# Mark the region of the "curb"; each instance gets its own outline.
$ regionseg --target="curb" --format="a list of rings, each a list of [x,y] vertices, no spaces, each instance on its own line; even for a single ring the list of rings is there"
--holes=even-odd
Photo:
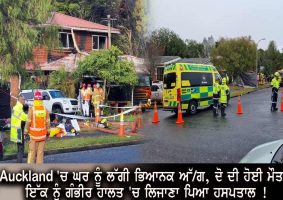
[[[91,145],[83,147],[72,148],[57,150],[52,150],[44,152],[44,155],[51,155],[64,153],[68,153],[81,151],[85,151],[99,149],[116,147],[133,145],[140,144],[145,142],[145,139],[141,139],[139,140],[135,140],[131,141],[114,143],[106,144],[101,144]],[[4,156],[4,158],[2,161],[6,161],[10,160],[17,159],[17,155],[15,153],[14,155]],[[27,158],[27,154],[26,155],[25,153],[24,158]],[[0,162],[1,163],[1,160]]]

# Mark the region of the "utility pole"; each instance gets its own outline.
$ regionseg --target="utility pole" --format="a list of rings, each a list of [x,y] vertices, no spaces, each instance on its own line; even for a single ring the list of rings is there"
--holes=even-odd
[[[111,16],[109,15],[107,15],[108,29],[108,48],[111,48]]]
[[[111,18],[111,15],[107,15],[107,18],[105,18],[101,21],[107,21],[108,31],[108,47],[110,50],[111,46],[111,21],[118,20],[114,18]]]
[[[105,18],[101,21],[107,21],[108,29],[108,49],[112,48],[111,47],[111,21],[118,20],[114,18],[111,18],[111,15],[107,15],[107,16],[106,20]],[[106,99],[106,84],[107,82],[105,78],[104,80],[103,88],[104,92],[104,99]]]
[[[258,41],[256,44],[256,66],[255,70],[256,74],[256,87],[258,87],[258,83],[257,79],[258,75],[257,76],[258,72],[257,68],[258,66],[258,50],[257,50],[259,42],[265,40],[265,38],[263,38],[259,40]]]

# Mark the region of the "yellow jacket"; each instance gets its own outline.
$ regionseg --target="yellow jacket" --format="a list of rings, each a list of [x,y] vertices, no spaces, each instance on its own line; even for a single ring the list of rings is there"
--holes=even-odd
[[[19,102],[17,102],[15,106],[14,106],[12,110],[11,121],[10,140],[13,142],[18,143],[22,143],[23,141],[22,135],[21,122],[23,121],[27,121],[28,117],[27,118],[27,114],[24,113],[23,109],[23,105]]]

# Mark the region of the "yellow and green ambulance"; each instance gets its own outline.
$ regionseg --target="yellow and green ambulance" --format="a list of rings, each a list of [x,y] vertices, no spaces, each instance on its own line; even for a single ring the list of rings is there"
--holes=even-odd
[[[221,78],[217,70],[214,66],[210,65],[201,64],[185,63],[177,63],[172,65],[166,66],[164,69],[163,84],[164,88],[163,93],[163,106],[164,110],[176,112],[178,107],[178,102],[181,102],[181,109],[185,110],[191,114],[196,114],[198,108],[204,108],[209,106],[213,104],[213,84],[216,78],[222,79]]]

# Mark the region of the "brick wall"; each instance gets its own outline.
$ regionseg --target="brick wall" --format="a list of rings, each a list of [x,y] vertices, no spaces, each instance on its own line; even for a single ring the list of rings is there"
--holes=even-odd
[[[48,55],[48,51],[47,47],[36,47],[34,48],[33,49],[33,58],[35,65],[42,64],[47,62]]]

